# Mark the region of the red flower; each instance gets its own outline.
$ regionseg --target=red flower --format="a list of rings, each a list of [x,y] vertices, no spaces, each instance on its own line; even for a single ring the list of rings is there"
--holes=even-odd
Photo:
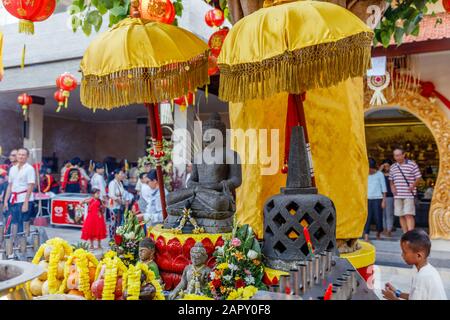
[[[123,239],[121,235],[117,234],[114,236],[114,240],[116,244],[116,245],[120,245],[122,243]]]
[[[221,284],[222,284],[220,279],[215,279],[211,281],[213,282],[212,283],[215,288],[217,288],[221,286]]]
[[[245,281],[242,279],[238,279],[235,284],[236,289],[240,288],[245,286]]]

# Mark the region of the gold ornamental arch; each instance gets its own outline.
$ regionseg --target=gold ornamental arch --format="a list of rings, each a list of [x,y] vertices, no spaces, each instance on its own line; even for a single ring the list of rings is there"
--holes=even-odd
[[[398,108],[409,112],[422,121],[431,132],[436,142],[439,154],[439,170],[431,202],[429,216],[429,221],[430,237],[433,239],[445,239],[450,240],[450,137],[450,122],[445,113],[437,104],[422,96],[415,90],[396,90],[396,92],[389,90],[385,90],[384,95],[388,102],[382,105],[370,105],[370,98],[372,91],[366,90],[365,104],[364,109],[365,113],[393,108]]]

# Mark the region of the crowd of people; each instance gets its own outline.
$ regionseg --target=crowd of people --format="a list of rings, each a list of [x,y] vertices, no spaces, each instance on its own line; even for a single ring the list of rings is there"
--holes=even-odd
[[[364,230],[364,239],[368,241],[372,221],[375,220],[377,240],[381,238],[381,233],[384,233],[387,237],[391,237],[394,224],[394,216],[398,217],[403,233],[415,229],[415,223],[417,187],[422,178],[418,165],[413,161],[406,158],[403,148],[396,148],[393,152],[394,162],[389,159],[383,161],[379,167],[375,159],[369,157],[368,198],[368,215]]]
[[[24,232],[29,235],[30,229],[30,222],[36,215],[34,193],[45,193],[52,197],[59,193],[87,193],[92,195],[86,202],[88,208],[81,235],[82,239],[90,242],[92,250],[96,240],[101,247],[101,241],[107,237],[114,238],[116,228],[124,223],[124,212],[129,209],[143,222],[146,229],[152,226],[163,222],[162,208],[157,173],[150,163],[145,163],[140,170],[136,167],[129,169],[120,166],[107,174],[105,164],[101,162],[91,163],[88,168],[84,168],[79,157],[64,162],[59,177],[51,173],[51,169],[44,167],[38,167],[28,164],[29,152],[25,147],[10,152],[8,162],[0,167],[0,206],[2,210],[4,233],[11,234],[14,241],[18,233]],[[182,182],[183,186],[187,183],[192,166],[188,166]],[[35,174],[39,171],[39,179]],[[165,190],[166,196],[169,191]]]

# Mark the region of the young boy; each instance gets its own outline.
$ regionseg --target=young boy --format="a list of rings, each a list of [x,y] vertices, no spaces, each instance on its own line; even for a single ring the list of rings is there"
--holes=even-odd
[[[442,281],[438,272],[432,265],[428,263],[427,259],[430,253],[431,246],[431,242],[427,234],[422,230],[414,229],[407,232],[402,236],[401,241],[402,256],[405,262],[409,265],[414,265],[417,271],[413,277],[409,294],[396,289],[390,283],[386,283],[385,288],[382,292],[384,297],[389,300],[399,300],[403,299],[410,300],[447,300]]]

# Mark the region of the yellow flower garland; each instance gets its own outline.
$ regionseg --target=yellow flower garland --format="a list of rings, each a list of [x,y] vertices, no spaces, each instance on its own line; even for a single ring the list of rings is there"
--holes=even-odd
[[[127,290],[127,300],[138,300],[140,295],[141,286],[141,282],[140,280],[142,271],[146,276],[146,282],[152,284],[155,288],[156,292],[154,300],[165,300],[160,283],[156,278],[154,272],[147,267],[149,266],[141,262],[137,262],[136,266],[130,265],[126,273],[123,278],[123,288]]]
[[[97,267],[95,279],[98,279],[102,266],[104,265],[106,266],[104,278],[104,286],[102,294],[102,300],[114,300],[115,296],[114,294],[117,282],[117,276],[125,276],[127,272],[127,268],[114,251],[108,251],[104,256],[103,260],[97,265]]]
[[[205,296],[204,296],[193,294],[185,294],[181,300],[213,300],[215,299]]]
[[[248,286],[246,287],[231,291],[227,298],[227,300],[249,300],[252,296],[256,294],[258,290],[259,289],[253,286]]]
[[[64,279],[59,289],[59,293],[64,294],[67,288],[67,282],[69,275],[70,267],[73,263],[73,260],[76,259],[75,265],[78,271],[79,277],[79,283],[78,287],[81,292],[83,292],[85,299],[92,299],[91,286],[90,282],[89,261],[96,267],[98,266],[98,261],[92,253],[88,252],[83,249],[77,249],[68,258],[65,264],[64,273]]]
[[[56,237],[49,240],[42,244],[36,253],[32,261],[33,264],[38,264],[42,257],[46,248],[51,245],[52,249],[50,254],[48,268],[47,273],[49,294],[54,294],[58,293],[59,289],[57,278],[58,261],[61,261],[61,256],[64,260],[64,257],[70,255],[73,251],[71,246],[64,240],[60,238]]]

